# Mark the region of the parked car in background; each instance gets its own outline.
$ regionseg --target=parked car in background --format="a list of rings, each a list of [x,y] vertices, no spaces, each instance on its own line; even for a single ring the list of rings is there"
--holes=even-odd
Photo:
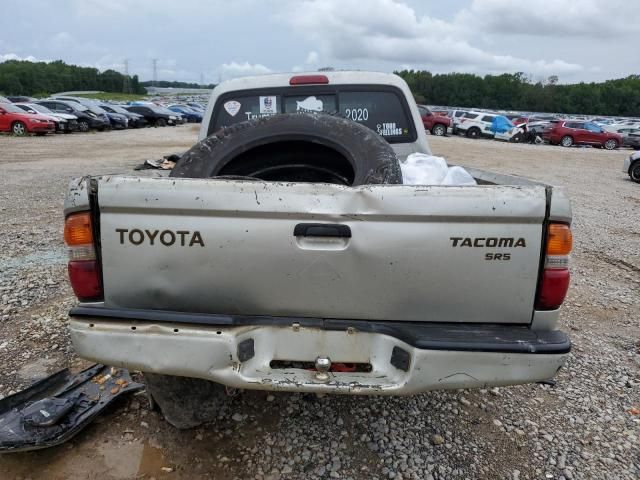
[[[10,132],[17,136],[23,136],[32,133],[39,135],[44,135],[55,132],[55,126],[54,119],[48,116],[37,114],[30,114],[11,103],[0,103],[0,132]]]
[[[640,128],[628,128],[624,128],[618,129],[617,133],[621,135],[623,139],[623,146],[631,147],[636,150],[640,150]]]
[[[99,107],[98,101],[81,97],[55,96],[51,99],[77,103],[86,107],[94,114],[103,120],[106,124],[106,128],[126,128],[126,125],[123,127],[125,117],[117,117],[114,119],[108,115],[106,111]]]
[[[496,115],[492,121],[491,127],[490,129],[494,139],[499,140],[513,142],[521,142],[524,138],[525,129],[515,126],[508,117],[501,115]]]
[[[94,106],[100,109],[106,115],[110,122],[112,129],[127,129],[129,126],[129,120],[127,116],[123,114],[112,112],[105,109],[98,105]]]
[[[204,113],[206,109],[206,106],[202,104],[195,102],[186,102],[185,104],[193,109],[202,113]]]
[[[148,124],[144,116],[134,113],[128,111],[124,108],[122,106],[109,104],[100,104],[99,106],[103,109],[109,113],[120,114],[124,116],[128,119],[128,126],[131,128],[137,128],[145,126]]]
[[[13,103],[33,102],[34,98],[25,96],[8,96],[7,99]]]
[[[463,116],[466,112],[466,110],[452,110],[448,112],[448,117],[451,118],[452,123],[451,128],[452,128],[452,132],[454,135],[458,134],[457,128],[461,122],[461,120]]]
[[[619,123],[612,125],[606,125],[601,127],[608,132],[617,133],[621,135],[623,139],[623,143],[622,146],[630,147],[636,149],[640,149],[640,128],[636,126],[632,126],[624,124]]]
[[[449,117],[432,112],[427,106],[422,105],[418,105],[418,109],[421,117],[424,128],[432,134],[436,136],[442,136],[446,134],[452,122]]]
[[[623,172],[629,175],[632,180],[637,183],[640,183],[640,152],[635,152],[625,159],[623,165]]]
[[[195,110],[185,105],[175,104],[177,105],[171,105],[167,107],[170,110],[179,114],[183,115],[187,122],[199,123],[202,122],[203,117],[203,113]]]
[[[175,125],[178,120],[177,113],[164,109],[153,104],[146,104],[144,105],[130,105],[124,107],[127,111],[142,115],[146,119],[148,123],[157,127],[163,127],[169,125]]]
[[[41,100],[34,103],[44,106],[55,113],[65,113],[75,115],[78,119],[78,130],[85,133],[91,129],[95,129],[102,131],[111,126],[109,120],[100,117],[91,111],[85,106],[79,103],[71,101],[53,100]]]
[[[526,126],[527,131],[535,136],[539,136],[542,140],[544,130],[547,125],[549,125],[549,121],[530,121]]]
[[[0,103],[11,103],[9,99],[5,97],[0,95]]]
[[[75,115],[63,113],[56,113],[41,105],[34,103],[15,103],[15,105],[30,114],[39,114],[49,116],[54,119],[57,132],[70,133],[78,129],[77,117]]]
[[[182,124],[187,123],[187,119],[185,115],[182,113],[170,109],[165,106],[157,106],[159,111],[163,111],[167,114],[176,117],[174,121],[171,125],[173,126]]]
[[[543,139],[554,145],[558,144],[565,147],[569,147],[573,145],[589,145],[602,147],[608,150],[612,150],[619,147],[623,144],[623,139],[621,135],[617,133],[608,132],[594,123],[585,121],[563,120],[559,120],[550,122],[543,132]]]
[[[494,133],[492,130],[492,124],[496,116],[496,115],[483,112],[465,112],[462,116],[459,124],[457,127],[457,132],[465,135],[469,138],[479,138],[483,137],[490,138],[494,138]]]

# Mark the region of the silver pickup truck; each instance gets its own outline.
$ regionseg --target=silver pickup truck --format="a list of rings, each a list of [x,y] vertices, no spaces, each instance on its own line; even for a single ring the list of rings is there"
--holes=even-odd
[[[294,142],[304,158],[289,162],[287,168],[305,161],[305,148],[322,161],[312,165],[324,179],[323,160],[334,162],[329,150],[358,136],[359,145],[384,144],[402,159],[412,152],[429,152],[418,109],[405,82],[395,75],[361,72],[324,72],[320,74],[274,75],[226,81],[213,90],[198,144],[180,160],[170,178],[119,176],[86,177],[72,181],[65,201],[65,238],[70,251],[69,276],[80,303],[71,310],[69,326],[74,347],[81,357],[148,373],[202,379],[233,388],[355,394],[413,394],[430,390],[509,385],[550,379],[565,364],[571,341],[556,325],[569,283],[568,256],[571,249],[571,205],[562,190],[522,178],[469,169],[478,186],[403,185],[401,181],[356,182],[357,172],[335,174],[342,181],[280,181],[273,163],[262,177],[228,167],[202,169],[200,157],[218,148],[242,152],[244,164],[283,158],[278,142]],[[284,117],[319,122],[329,112],[340,122],[304,147],[304,134],[274,132],[271,145],[245,139],[231,148],[233,135],[247,135]],[[186,178],[185,169],[194,167],[200,178]],[[348,132],[355,125],[348,138],[330,140],[330,136]],[[352,165],[363,159],[344,155]],[[325,153],[312,150],[322,142]]]

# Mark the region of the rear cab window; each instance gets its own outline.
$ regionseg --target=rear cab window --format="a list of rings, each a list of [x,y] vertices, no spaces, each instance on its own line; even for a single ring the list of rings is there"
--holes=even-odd
[[[417,135],[409,107],[401,91],[394,87],[358,85],[317,85],[319,86],[285,87],[230,92],[219,97],[213,110],[212,117],[207,134],[209,135],[220,129],[244,121],[284,113],[306,112],[336,114],[362,124],[381,135],[390,143],[408,143],[416,141]]]

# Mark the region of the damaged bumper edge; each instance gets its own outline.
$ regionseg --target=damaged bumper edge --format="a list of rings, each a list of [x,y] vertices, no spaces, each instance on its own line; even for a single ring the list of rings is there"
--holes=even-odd
[[[403,395],[432,390],[500,386],[534,382],[551,378],[565,362],[570,348],[569,338],[562,331],[534,332],[521,326],[419,325],[394,322],[301,321],[266,319],[249,324],[247,318],[224,325],[201,324],[181,322],[178,313],[174,321],[108,317],[89,314],[99,309],[77,309],[71,312],[70,328],[71,338],[77,353],[84,358],[121,367],[149,372],[206,379],[236,388],[267,390],[357,394]],[[282,362],[314,362],[319,357],[337,363],[370,365],[368,371],[329,371],[325,377],[310,369],[276,366]],[[203,315],[199,318],[230,318]]]

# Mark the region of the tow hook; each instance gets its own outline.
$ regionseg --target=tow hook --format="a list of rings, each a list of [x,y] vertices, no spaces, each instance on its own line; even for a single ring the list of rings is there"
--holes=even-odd
[[[315,376],[318,381],[325,382],[329,381],[330,377],[328,373],[331,367],[332,363],[329,357],[317,357],[315,361],[315,366],[316,372]]]

